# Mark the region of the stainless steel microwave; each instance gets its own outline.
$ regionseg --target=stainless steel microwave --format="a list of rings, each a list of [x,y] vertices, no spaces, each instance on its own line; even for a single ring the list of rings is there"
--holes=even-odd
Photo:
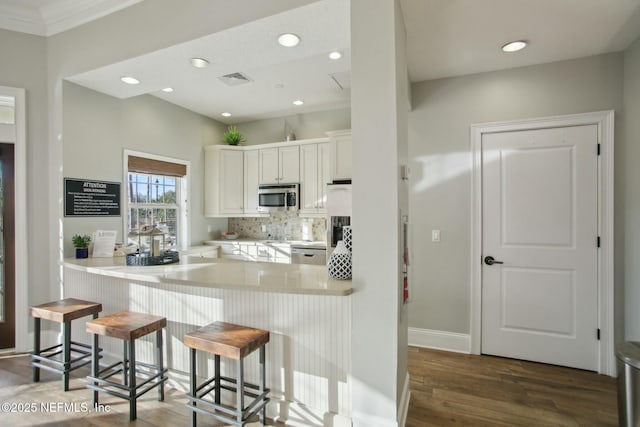
[[[299,210],[299,184],[276,184],[274,185],[259,185],[258,194],[258,212],[267,212],[291,210]]]

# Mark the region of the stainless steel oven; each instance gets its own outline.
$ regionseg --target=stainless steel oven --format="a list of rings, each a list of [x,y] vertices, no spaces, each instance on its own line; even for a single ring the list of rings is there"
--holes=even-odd
[[[260,185],[258,191],[258,212],[266,212],[290,210],[298,210],[299,206],[299,184],[279,184],[275,185]]]

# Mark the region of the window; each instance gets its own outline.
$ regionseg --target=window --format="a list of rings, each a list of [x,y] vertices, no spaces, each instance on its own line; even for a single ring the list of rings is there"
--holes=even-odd
[[[127,196],[127,221],[125,225],[129,243],[139,244],[137,233],[145,226],[155,226],[164,231],[164,250],[187,247],[187,216],[188,162],[151,155],[145,155],[126,151],[125,153]],[[139,240],[144,245],[146,241]]]
[[[128,172],[128,181],[129,206],[128,215],[128,231],[137,233],[143,226],[156,226],[165,232],[165,249],[178,247],[178,229],[179,207],[177,203],[180,178],[168,176]]]

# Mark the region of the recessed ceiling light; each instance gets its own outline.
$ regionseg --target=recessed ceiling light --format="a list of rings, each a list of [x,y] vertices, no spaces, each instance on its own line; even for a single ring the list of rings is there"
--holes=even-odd
[[[341,59],[342,55],[339,51],[334,51],[330,53],[329,54],[329,58],[333,60]]]
[[[507,53],[516,52],[523,49],[527,46],[527,42],[523,40],[520,40],[516,41],[510,42],[502,46],[502,51]]]
[[[231,117],[231,113],[227,112],[224,112],[220,114],[224,117]]]
[[[171,87],[167,87],[162,89],[163,92],[170,93],[174,91],[175,90]]]
[[[293,104],[297,106],[300,106],[304,104],[304,101],[302,100],[297,100],[293,101]]]
[[[209,65],[209,61],[203,58],[193,57],[195,58],[191,58],[190,61],[192,65],[193,66],[197,68],[204,68],[208,66]]]
[[[129,76],[122,76],[120,80],[124,83],[131,85],[136,85],[140,83],[141,82],[137,79],[133,77]]]
[[[278,36],[278,43],[283,46],[286,47],[293,47],[299,44],[300,40],[300,37],[295,34],[291,33],[285,33]]]

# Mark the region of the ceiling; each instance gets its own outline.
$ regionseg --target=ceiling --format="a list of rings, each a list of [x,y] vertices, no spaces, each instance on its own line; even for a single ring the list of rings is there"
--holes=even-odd
[[[225,123],[232,123],[349,106],[350,96],[350,29],[348,0],[322,0],[308,5],[182,44],[70,77],[70,81],[119,98],[150,94]],[[409,76],[412,82],[551,62],[623,50],[640,35],[640,0],[400,0],[406,28]],[[46,35],[61,31],[60,21],[72,26],[74,15],[79,25],[102,16],[141,0],[0,0],[0,27]],[[41,33],[8,26],[7,22],[17,22],[20,16],[40,17]],[[294,48],[283,48],[276,43],[276,36],[284,32],[294,32],[302,38],[301,44]],[[223,74],[242,72],[251,79],[251,83],[229,87],[217,78]],[[506,54],[499,50],[505,42],[526,39],[530,46],[518,53]],[[202,57],[210,60],[210,66],[201,70],[189,65],[190,57]],[[124,75],[133,75],[142,82],[135,86],[124,85],[118,79]],[[340,60],[330,60],[326,54],[337,49],[344,55]],[[303,99],[305,104],[299,107],[292,105],[294,99]],[[174,87],[174,93],[160,92],[163,87]],[[220,117],[221,112],[232,112],[231,118]]]

